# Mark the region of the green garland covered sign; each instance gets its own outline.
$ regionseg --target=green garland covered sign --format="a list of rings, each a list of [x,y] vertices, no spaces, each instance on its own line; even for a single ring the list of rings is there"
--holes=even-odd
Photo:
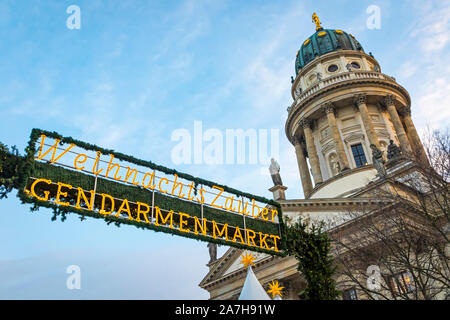
[[[33,129],[27,151],[27,155],[21,170],[19,196],[24,202],[34,203],[36,208],[41,206],[53,208],[56,214],[78,213],[83,217],[88,216],[103,219],[109,223],[134,225],[139,227],[256,251],[280,255],[283,248],[282,232],[284,228],[281,209],[277,202],[243,192],[142,160],[67,137],[63,137],[56,133]]]

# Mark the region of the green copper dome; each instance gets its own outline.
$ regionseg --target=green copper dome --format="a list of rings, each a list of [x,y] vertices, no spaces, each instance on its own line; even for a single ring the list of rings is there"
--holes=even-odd
[[[295,66],[296,74],[306,65],[317,57],[327,53],[339,50],[339,49],[348,50],[364,51],[359,42],[352,36],[341,30],[325,29],[321,28],[306,40],[302,45],[297,54]]]

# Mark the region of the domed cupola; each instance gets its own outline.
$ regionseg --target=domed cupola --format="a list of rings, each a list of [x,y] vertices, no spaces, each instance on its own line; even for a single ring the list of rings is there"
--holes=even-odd
[[[296,74],[306,65],[317,57],[333,51],[341,50],[347,50],[364,51],[360,43],[352,35],[340,30],[330,29],[323,29],[320,24],[320,20],[314,12],[313,21],[316,25],[316,32],[305,41],[303,43],[297,54],[295,66]]]

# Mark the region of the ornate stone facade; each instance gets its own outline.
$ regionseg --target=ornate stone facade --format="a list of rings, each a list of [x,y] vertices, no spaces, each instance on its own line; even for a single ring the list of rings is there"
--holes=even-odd
[[[391,139],[398,144],[405,155],[412,156],[411,145],[419,146],[419,156],[426,161],[423,148],[408,111],[410,107],[410,98],[408,92],[391,77],[382,74],[378,62],[371,56],[361,51],[347,50],[337,50],[318,57],[299,70],[292,86],[292,92],[299,88],[303,89],[300,96],[293,95],[294,101],[289,110],[285,128],[288,139],[294,142],[297,138],[304,141],[308,156],[304,159],[297,157],[305,198],[315,197],[315,191],[336,175],[337,171],[354,170],[362,166],[372,165],[372,157],[370,145],[374,145],[384,153]],[[311,169],[311,173],[314,186],[311,191],[306,170],[301,170],[305,165],[305,160]],[[311,75],[319,71],[323,73],[322,80],[315,84],[311,82]],[[344,66],[349,63],[359,67],[348,71]]]
[[[322,52],[313,59],[308,58],[308,39],[303,45],[297,57],[296,69],[297,75],[292,83],[292,96],[294,101],[288,109],[285,131],[288,139],[294,146],[305,200],[278,200],[282,207],[285,220],[288,224],[300,217],[312,223],[325,222],[331,237],[339,237],[346,232],[354,232],[359,224],[348,218],[347,212],[363,207],[370,208],[378,203],[372,196],[375,190],[386,187],[387,179],[401,181],[416,169],[408,157],[412,156],[411,144],[418,149],[419,156],[426,162],[425,153],[411,118],[410,99],[408,92],[391,77],[381,73],[381,68],[372,55],[366,55],[357,41],[352,37],[353,42],[343,49],[337,41],[334,51]],[[244,268],[239,265],[240,250],[230,248],[223,257],[209,265],[210,271],[199,285],[210,292],[211,299],[232,299],[238,297],[245,278]],[[273,257],[262,254],[258,258],[254,268],[255,274],[263,286],[273,280],[280,280],[288,290],[285,299],[299,299],[298,293],[305,287],[305,282],[297,270],[297,261],[292,257]],[[387,150],[390,140],[396,144],[402,149],[401,161],[385,168]],[[339,30],[328,30],[325,34],[317,32],[309,41],[329,36],[333,39],[343,39]]]

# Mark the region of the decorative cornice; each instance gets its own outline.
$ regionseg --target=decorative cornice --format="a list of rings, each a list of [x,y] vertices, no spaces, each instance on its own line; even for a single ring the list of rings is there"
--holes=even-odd
[[[281,204],[283,210],[293,211],[289,209],[293,209],[296,210],[297,208],[316,209],[319,211],[323,209],[329,208],[333,209],[337,207],[346,207],[364,204],[370,204],[385,203],[387,200],[380,199],[376,199],[372,197],[366,197],[352,198],[340,197],[338,198],[331,198],[309,199],[287,200],[280,201],[280,206]],[[343,171],[344,175],[348,172],[347,171]],[[372,165],[369,167],[373,169]],[[341,177],[343,175],[339,174]]]
[[[353,141],[364,140],[364,133],[358,132],[353,132],[349,134],[344,136],[344,142],[349,143]]]
[[[378,137],[387,138],[385,139],[390,139],[390,135],[388,131],[385,129],[377,129],[375,130]]]
[[[364,104],[368,103],[367,102],[367,95],[363,93],[355,95],[353,100],[355,104],[359,107],[359,105]]]
[[[336,145],[334,141],[329,141],[329,142],[322,146],[321,150],[324,155],[329,151],[336,148]]]
[[[355,131],[361,131],[361,125],[360,124],[356,124],[346,127],[342,128],[341,131],[343,134],[347,134],[347,136],[350,132],[351,133]]]

